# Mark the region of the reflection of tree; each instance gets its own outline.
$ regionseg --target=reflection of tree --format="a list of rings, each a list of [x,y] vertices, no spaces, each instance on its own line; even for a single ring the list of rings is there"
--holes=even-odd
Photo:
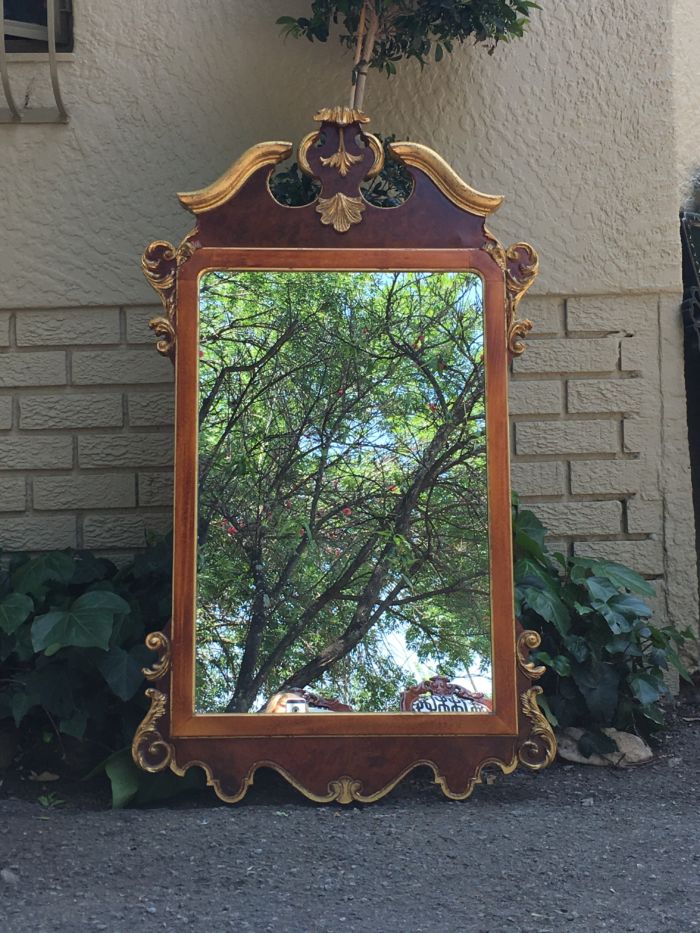
[[[197,682],[199,707],[246,711],[259,695],[320,681],[359,706],[386,705],[405,683],[382,643],[400,628],[412,650],[449,670],[468,661],[473,652],[489,655],[488,583],[481,306],[476,278],[467,273],[250,273],[211,273],[203,280],[201,304],[200,451],[200,548]]]

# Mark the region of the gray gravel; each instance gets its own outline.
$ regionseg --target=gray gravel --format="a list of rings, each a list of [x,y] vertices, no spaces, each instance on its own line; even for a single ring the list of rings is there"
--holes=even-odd
[[[360,808],[318,807],[303,800],[274,777],[261,775],[244,803],[228,808],[206,794],[169,807],[113,812],[74,801],[50,810],[26,800],[0,799],[0,933],[110,931],[275,931],[279,933],[337,933],[366,930],[387,933],[499,933],[503,931],[596,931],[684,933],[700,929],[700,722],[679,721],[654,763],[628,772],[558,765],[538,776],[520,772],[479,788],[465,804],[445,801],[422,773],[376,805]]]

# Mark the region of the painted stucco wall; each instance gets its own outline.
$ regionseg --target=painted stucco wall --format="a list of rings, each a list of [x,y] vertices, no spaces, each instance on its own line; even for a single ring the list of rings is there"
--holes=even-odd
[[[537,326],[527,354],[515,366],[513,388],[513,482],[564,546],[621,559],[660,581],[659,615],[684,624],[697,622],[694,540],[686,439],[679,303],[681,290],[678,210],[700,161],[692,37],[688,22],[695,0],[669,0],[656,4],[583,0],[578,4],[545,3],[524,40],[499,47],[494,55],[470,46],[423,72],[409,64],[392,81],[373,74],[365,104],[377,130],[433,145],[475,188],[507,197],[490,226],[505,243],[527,238],[541,253],[541,278],[523,307]],[[145,322],[154,299],[139,270],[140,251],[155,237],[177,241],[192,225],[173,193],[200,187],[217,177],[244,148],[263,139],[301,139],[318,107],[345,101],[349,60],[335,48],[279,39],[276,16],[304,9],[304,3],[213,0],[205,4],[158,0],[146,5],[75,0],[75,54],[60,64],[61,83],[71,117],[67,126],[0,126],[3,246],[0,255],[0,423],[5,498],[0,497],[0,542],[11,547],[45,547],[70,543],[116,551],[138,545],[146,526],[167,523],[169,446],[169,372],[150,349]],[[31,106],[49,102],[46,75],[36,62],[12,61],[14,95]]]

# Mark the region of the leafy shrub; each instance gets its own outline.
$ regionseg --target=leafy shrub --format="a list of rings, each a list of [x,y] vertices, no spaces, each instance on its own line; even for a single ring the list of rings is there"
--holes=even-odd
[[[143,692],[142,667],[152,662],[153,655],[144,647],[145,634],[163,627],[170,615],[170,540],[164,539],[135,557],[129,565],[119,570],[112,562],[85,552],[52,552],[36,557],[14,555],[7,570],[0,573],[0,722],[9,719],[22,728],[21,751],[28,752],[33,741],[51,748],[66,762],[66,747],[82,749],[75,766],[81,766],[129,743],[147,705]],[[43,747],[41,766],[45,768],[51,749]]]
[[[664,724],[662,701],[670,695],[663,676],[673,666],[685,680],[691,680],[679,657],[678,650],[693,634],[688,630],[679,632],[669,626],[657,627],[650,620],[653,611],[641,597],[654,596],[654,588],[640,576],[621,564],[582,557],[569,558],[548,552],[544,542],[546,530],[531,511],[514,509],[516,608],[523,626],[540,632],[543,642],[532,658],[547,668],[541,682],[544,692],[539,702],[553,726],[577,726],[586,730],[579,745],[583,754],[614,751],[614,744],[602,731],[607,726],[648,736]]]

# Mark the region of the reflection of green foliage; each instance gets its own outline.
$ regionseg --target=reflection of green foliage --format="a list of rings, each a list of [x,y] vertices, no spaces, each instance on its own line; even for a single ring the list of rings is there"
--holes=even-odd
[[[385,644],[400,631],[416,655],[452,675],[475,657],[490,654],[481,304],[478,280],[468,273],[246,273],[211,273],[203,280],[201,301],[200,450],[200,551],[197,684],[197,707],[244,710],[273,691],[313,685],[363,708],[396,707],[400,690],[413,678],[399,670]]]

